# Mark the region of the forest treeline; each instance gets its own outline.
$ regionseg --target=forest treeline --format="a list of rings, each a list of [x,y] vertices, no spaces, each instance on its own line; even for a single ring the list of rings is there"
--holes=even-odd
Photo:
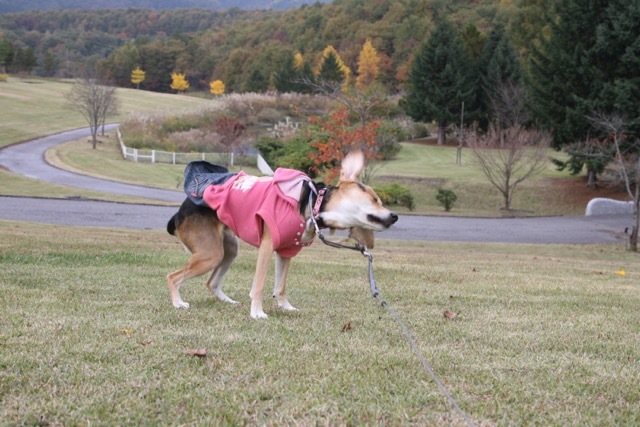
[[[147,79],[140,87],[147,90],[170,91],[171,72],[185,73],[192,89],[207,90],[210,80],[223,80],[228,92],[263,91],[273,87],[273,78],[298,52],[312,68],[317,65],[327,45],[333,46],[350,69],[355,71],[359,53],[366,39],[370,38],[380,57],[380,81],[393,92],[402,89],[407,79],[413,54],[441,19],[451,20],[464,35],[468,46],[478,54],[487,35],[497,23],[504,25],[521,58],[525,58],[544,29],[544,15],[552,0],[482,0],[471,2],[464,0],[338,0],[327,4],[317,3],[286,11],[246,11],[235,9],[219,12],[198,9],[161,11],[137,9],[98,11],[38,11],[0,15],[0,58],[9,72],[32,72],[42,76],[79,77],[98,70],[100,77],[120,86],[131,86],[130,73],[137,65],[147,72]]]
[[[284,10],[300,6],[306,3],[311,3],[315,1],[297,0],[171,0],[94,0],[90,1],[82,0],[23,0],[19,1],[11,0],[0,0],[0,14],[25,12],[32,10],[63,10],[68,9],[89,10],[120,9],[139,8],[159,10],[176,9],[193,9],[198,8],[218,11],[236,8],[247,10],[269,9]]]

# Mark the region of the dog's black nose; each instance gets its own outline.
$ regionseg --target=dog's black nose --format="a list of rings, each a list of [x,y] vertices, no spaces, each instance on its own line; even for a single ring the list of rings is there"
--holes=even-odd
[[[397,215],[394,213],[390,213],[390,223],[393,224],[398,221],[398,215]]]

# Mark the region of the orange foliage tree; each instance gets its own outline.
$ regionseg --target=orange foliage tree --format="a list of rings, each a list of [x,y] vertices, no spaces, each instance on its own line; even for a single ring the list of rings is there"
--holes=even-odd
[[[309,120],[319,128],[323,137],[311,136],[311,146],[314,150],[309,153],[309,157],[313,162],[315,171],[319,174],[324,174],[326,181],[331,182],[338,176],[340,171],[339,167],[341,161],[350,150],[360,149],[368,162],[379,158],[376,140],[377,130],[381,124],[376,120],[355,126],[352,126],[347,108],[341,108],[332,113],[326,121],[316,117]]]

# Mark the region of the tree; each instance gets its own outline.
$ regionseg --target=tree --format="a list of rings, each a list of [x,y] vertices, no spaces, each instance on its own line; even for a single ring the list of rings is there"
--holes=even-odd
[[[554,148],[561,149],[574,146],[578,142],[590,139],[605,140],[604,129],[591,126],[587,118],[596,111],[609,115],[628,117],[637,124],[626,128],[636,136],[640,130],[640,108],[637,101],[640,96],[640,78],[637,71],[640,61],[637,45],[637,36],[640,32],[640,4],[636,1],[616,0],[612,1],[598,0],[587,1],[569,0],[556,3],[556,13],[548,15],[549,37],[540,39],[540,46],[532,51],[530,65],[530,77],[529,84],[534,116],[540,125],[552,132]],[[593,164],[588,162],[580,163],[581,157],[572,156],[569,160],[576,174],[586,166],[588,175],[597,177],[598,171],[591,168]],[[593,186],[597,180],[591,178],[588,183]]]
[[[504,203],[503,210],[511,210],[514,192],[520,183],[542,171],[546,166],[548,149],[551,138],[543,132],[535,130],[530,130],[517,125],[504,129],[493,124],[489,128],[486,135],[480,135],[476,133],[467,136],[467,141],[480,168],[489,181],[502,194]]]
[[[225,93],[225,86],[223,82],[220,80],[210,81],[210,93],[211,93],[215,96],[219,96]]]
[[[368,161],[378,158],[376,132],[380,125],[378,121],[372,121],[362,126],[352,126],[349,120],[349,111],[344,107],[332,113],[326,121],[314,118],[309,122],[318,126],[320,131],[313,136],[311,146],[315,150],[309,153],[309,158],[313,161],[315,173],[326,173],[326,180],[331,181],[338,176],[340,162],[348,152],[354,149],[360,149]],[[365,176],[363,182],[368,182]]]
[[[189,83],[186,78],[185,74],[177,73],[172,73],[171,75],[172,81],[171,86],[170,84],[171,89],[176,90],[178,93],[186,91],[189,87]]]
[[[329,45],[324,49],[318,75],[319,79],[329,82],[336,82],[346,84],[348,84],[351,72],[351,70],[346,66],[333,46]]]
[[[457,122],[463,101],[465,106],[465,122],[471,122],[474,117],[476,101],[476,80],[473,66],[467,50],[455,30],[452,24],[443,19],[428,40],[422,44],[415,57],[409,76],[407,95],[401,103],[409,116],[415,120],[425,122],[436,121],[438,128],[438,144],[445,144],[445,133],[449,124]]]
[[[141,67],[136,67],[131,73],[131,83],[135,84],[137,89],[139,89],[140,83],[142,83],[145,79],[146,72],[139,68]]]
[[[514,99],[504,91],[512,90],[513,94],[524,97],[519,99],[525,100],[524,88],[521,84],[521,68],[515,51],[502,25],[498,24],[491,32],[483,49],[479,61],[480,86],[479,103],[483,120],[483,125],[485,129],[488,123],[494,121],[494,116],[500,115],[504,116],[509,108],[500,108],[497,112],[494,108],[500,100]],[[508,124],[501,121],[501,125],[508,127],[515,123]]]
[[[615,171],[633,203],[633,215],[634,219],[631,233],[629,239],[629,246],[631,251],[638,252],[638,235],[640,227],[640,139],[625,132],[625,127],[629,120],[626,120],[619,116],[609,116],[605,114],[597,114],[588,118],[589,122],[595,127],[607,132],[608,138],[612,140],[615,151]]]
[[[358,76],[356,79],[356,87],[361,90],[365,88],[375,81],[379,73],[379,64],[380,60],[376,50],[373,46],[371,40],[367,39],[359,55],[358,64]]]
[[[92,139],[92,147],[95,149],[97,145],[97,133],[100,125],[108,115],[113,114],[116,110],[117,103],[116,88],[102,85],[98,83],[95,79],[86,79],[75,82],[71,90],[66,96],[67,103],[69,108],[80,113],[87,121],[89,125]]]

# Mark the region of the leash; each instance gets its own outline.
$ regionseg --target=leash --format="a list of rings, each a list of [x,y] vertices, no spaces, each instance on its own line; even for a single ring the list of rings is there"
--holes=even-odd
[[[462,417],[468,426],[475,426],[472,421],[460,407],[455,400],[435,374],[435,373],[420,350],[406,325],[397,314],[380,295],[375,280],[373,266],[373,255],[362,245],[357,243],[352,246],[342,244],[327,240],[321,231],[317,223],[316,217],[319,213],[320,208],[325,189],[321,189],[318,193],[318,198],[314,207],[312,209],[312,197],[313,191],[310,193],[308,202],[310,217],[315,229],[316,236],[326,245],[335,248],[354,250],[358,251],[364,256],[368,258],[368,274],[371,293],[373,298],[377,300],[397,322],[402,330],[406,339],[425,370],[436,384],[439,390],[444,394],[455,409]]]

